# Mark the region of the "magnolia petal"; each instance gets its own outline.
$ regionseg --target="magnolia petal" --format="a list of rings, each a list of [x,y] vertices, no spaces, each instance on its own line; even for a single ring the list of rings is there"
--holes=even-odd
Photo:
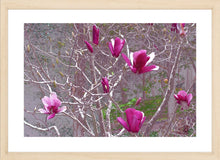
[[[51,113],[46,110],[41,108],[42,109],[38,109],[38,111],[41,113],[47,114]]]
[[[135,114],[135,112],[136,110],[132,108],[128,108],[128,110],[127,108],[125,112],[126,114],[127,120],[130,130],[131,128],[131,126],[133,122],[133,118]]]
[[[115,47],[115,40],[113,39],[111,39],[111,43],[113,48]]]
[[[139,127],[140,130],[143,124],[146,119],[146,116],[144,116]]]
[[[64,106],[62,107],[59,109],[58,109],[57,113],[64,112],[65,112],[67,108],[68,107]]]
[[[50,96],[51,106],[52,106],[56,108],[57,108],[61,105],[61,101],[57,98],[57,96],[55,92],[53,92],[53,94],[52,92]]]
[[[130,68],[133,73],[137,73],[137,69],[131,66],[130,67]]]
[[[183,90],[179,91],[178,94],[179,100],[186,101],[187,99],[187,93]]]
[[[118,117],[117,120],[128,132],[129,130],[129,128],[126,122],[120,117]]]
[[[128,64],[129,68],[131,65],[131,63],[128,57],[123,53],[122,52],[122,56],[127,64]]]
[[[47,120],[51,119],[55,117],[55,113],[51,114],[47,117]]]
[[[178,22],[177,27],[178,31],[182,30],[181,29],[181,24],[179,23]]]
[[[187,97],[187,103],[189,107],[191,101],[193,97],[192,94],[188,94]]]
[[[140,50],[133,53],[133,67],[137,68],[138,71],[142,69],[146,64],[149,59],[149,58],[146,53],[148,52],[145,50]]]
[[[181,104],[180,100],[177,100],[177,103],[180,104]]]
[[[51,106],[51,101],[49,97],[45,96],[44,97],[43,99],[42,97],[42,102],[44,105],[45,109],[47,108],[45,107]]]
[[[144,113],[138,110],[137,111],[136,109],[135,114],[137,118],[137,120],[141,122],[143,118],[144,114]]]
[[[178,23],[177,26],[178,31],[180,35],[186,35],[186,32],[184,30],[185,23]]]
[[[146,66],[150,63],[152,62],[155,57],[155,53],[153,52],[148,56],[149,58],[148,62],[147,60]]]
[[[133,66],[133,59],[134,53],[132,51],[129,56],[130,56],[130,61]]]
[[[179,97],[175,94],[174,93],[174,98],[177,100],[179,100]]]
[[[108,45],[108,46],[113,56],[114,56],[113,47],[112,43],[110,41]]]
[[[139,127],[141,123],[141,119],[140,121],[137,117],[137,115],[133,115],[132,120],[133,121],[129,124],[129,128],[131,132],[135,133],[139,132],[140,127],[139,129]]]
[[[50,94],[50,98],[57,98],[57,96],[56,92],[51,92]]]
[[[153,65],[149,66],[146,66],[142,68],[139,72],[141,74],[142,73],[149,72],[154,70],[158,70],[159,68],[159,66]]]
[[[58,99],[54,99],[53,102],[54,106],[57,107],[61,106],[61,101]]]

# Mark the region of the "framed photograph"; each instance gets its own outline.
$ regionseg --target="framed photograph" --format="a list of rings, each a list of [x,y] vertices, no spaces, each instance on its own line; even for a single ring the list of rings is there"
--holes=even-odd
[[[190,4],[183,1],[178,2],[170,1],[163,7],[163,2],[152,3],[148,1],[142,2],[124,2],[100,1],[94,2],[84,1],[84,3],[63,1],[55,3],[51,1],[1,1],[1,136],[1,159],[78,159],[212,159],[220,159],[219,153],[220,149],[218,107],[217,108],[218,79],[219,41],[218,30],[220,26],[219,17],[220,2],[196,1]]]

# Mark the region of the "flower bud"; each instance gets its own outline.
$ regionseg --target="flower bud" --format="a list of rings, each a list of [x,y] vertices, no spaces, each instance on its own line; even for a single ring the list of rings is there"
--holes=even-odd
[[[168,79],[164,79],[164,83],[168,84],[166,83],[168,83]]]
[[[27,51],[30,52],[30,45],[28,43],[27,47]]]

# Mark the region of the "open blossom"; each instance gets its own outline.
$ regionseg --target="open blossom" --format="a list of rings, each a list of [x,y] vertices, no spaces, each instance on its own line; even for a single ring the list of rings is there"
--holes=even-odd
[[[88,49],[91,53],[93,53],[93,49],[90,43],[86,41],[84,41]]]
[[[141,127],[144,122],[146,118],[144,115],[144,113],[140,111],[136,110],[132,108],[128,108],[127,110],[126,108],[125,114],[126,112],[127,122],[120,117],[117,118],[117,120],[127,131],[135,133],[138,133],[141,128]]]
[[[177,24],[178,23],[172,23],[171,27],[171,31],[178,33]]]
[[[140,96],[136,102],[135,106],[138,106],[139,105],[141,101],[141,97]]]
[[[109,41],[109,45],[108,45],[111,52],[114,57],[118,57],[120,54],[124,45],[125,42],[126,41],[117,37],[114,39],[116,40],[112,39],[110,43]]]
[[[65,106],[58,108],[61,104],[61,102],[57,97],[56,93],[54,92],[53,91],[50,95],[50,97],[44,96],[44,98],[42,98],[42,101],[44,105],[44,110],[43,108],[39,109],[39,112],[50,115],[47,118],[48,120],[52,118],[54,118],[55,114],[62,112],[65,112],[66,110],[66,106]]]
[[[102,77],[102,82],[101,82],[103,87],[104,93],[109,93],[109,85],[108,80],[105,76],[103,79]]]
[[[185,35],[186,33],[184,29],[185,25],[185,23],[172,23],[171,31],[173,31],[180,34],[181,35]]]
[[[94,24],[93,26],[93,43],[97,45],[99,44],[99,30]]]
[[[186,33],[184,29],[185,23],[179,23],[178,25],[177,23],[177,28],[179,32],[180,35],[186,35]]]
[[[193,97],[192,94],[188,94],[187,96],[187,94],[184,90],[180,90],[182,91],[179,91],[177,95],[175,93],[174,96],[177,101],[177,103],[181,105],[181,110],[183,110],[188,109],[188,108]]]
[[[151,63],[155,56],[155,54],[153,51],[149,56],[145,53],[148,51],[144,50],[141,50],[130,54],[130,59],[124,54],[122,52],[122,56],[130,68],[132,72],[141,74],[142,73],[149,72],[153,70],[158,70],[159,68],[159,66],[153,65],[148,66],[149,63]]]

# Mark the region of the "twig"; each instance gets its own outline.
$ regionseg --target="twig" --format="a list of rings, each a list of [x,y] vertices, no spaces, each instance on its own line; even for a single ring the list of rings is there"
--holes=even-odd
[[[60,136],[59,130],[58,130],[56,126],[51,126],[47,128],[41,128],[33,125],[25,121],[24,120],[24,124],[34,129],[36,129],[42,131],[48,131],[52,129],[54,129],[55,130],[58,137]]]

